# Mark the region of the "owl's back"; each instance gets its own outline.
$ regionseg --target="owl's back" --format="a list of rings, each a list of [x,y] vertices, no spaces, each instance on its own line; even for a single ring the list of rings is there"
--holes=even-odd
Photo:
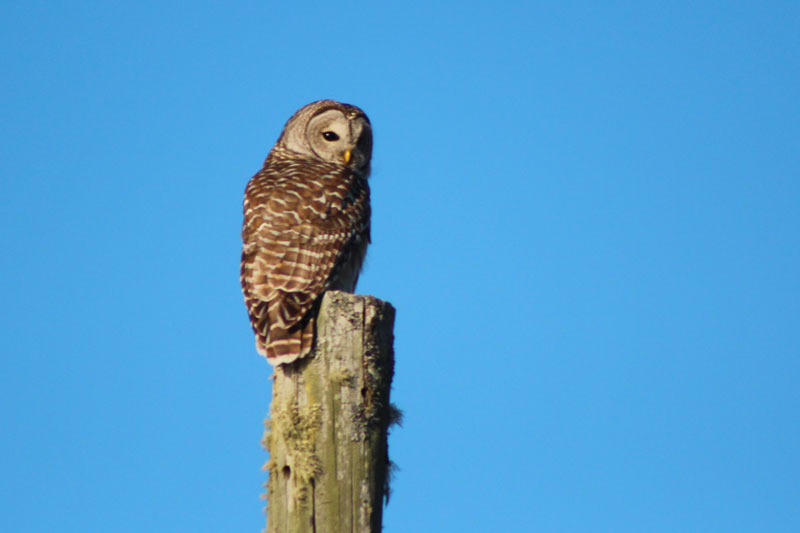
[[[287,363],[304,356],[312,349],[314,338],[314,320],[319,299],[327,289],[354,290],[369,240],[369,189],[366,177],[344,166],[310,157],[276,146],[267,158],[263,168],[250,180],[245,191],[241,280],[245,301],[256,338],[257,349],[273,364]]]

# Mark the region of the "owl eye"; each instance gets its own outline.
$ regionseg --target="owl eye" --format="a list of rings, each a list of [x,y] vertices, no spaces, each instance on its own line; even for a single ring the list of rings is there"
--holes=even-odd
[[[340,137],[334,132],[332,131],[327,131],[322,133],[323,138],[327,141],[333,142],[334,141],[339,140]]]

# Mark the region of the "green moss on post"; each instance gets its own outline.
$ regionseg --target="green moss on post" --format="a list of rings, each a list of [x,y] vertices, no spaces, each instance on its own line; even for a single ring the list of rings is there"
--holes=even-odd
[[[316,347],[309,356],[292,364],[275,367],[273,378],[273,397],[264,442],[270,454],[266,467],[270,473],[267,488],[267,532],[381,532],[383,498],[388,496],[389,463],[387,449],[388,428],[397,417],[397,411],[390,405],[389,398],[394,363],[393,336],[394,309],[391,305],[374,298],[333,291],[324,296],[318,317]]]

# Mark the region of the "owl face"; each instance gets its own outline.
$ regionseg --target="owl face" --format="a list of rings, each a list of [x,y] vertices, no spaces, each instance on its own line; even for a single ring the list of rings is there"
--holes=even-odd
[[[293,151],[329,162],[350,167],[362,173],[368,173],[372,147],[372,133],[368,118],[359,108],[330,100],[322,100],[308,105],[301,109],[287,122],[278,144]]]

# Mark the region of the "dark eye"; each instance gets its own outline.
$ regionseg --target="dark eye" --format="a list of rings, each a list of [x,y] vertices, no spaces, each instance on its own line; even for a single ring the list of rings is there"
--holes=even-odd
[[[330,142],[334,141],[339,140],[339,136],[335,133],[332,131],[327,131],[322,133],[323,138],[327,141],[331,141]]]

